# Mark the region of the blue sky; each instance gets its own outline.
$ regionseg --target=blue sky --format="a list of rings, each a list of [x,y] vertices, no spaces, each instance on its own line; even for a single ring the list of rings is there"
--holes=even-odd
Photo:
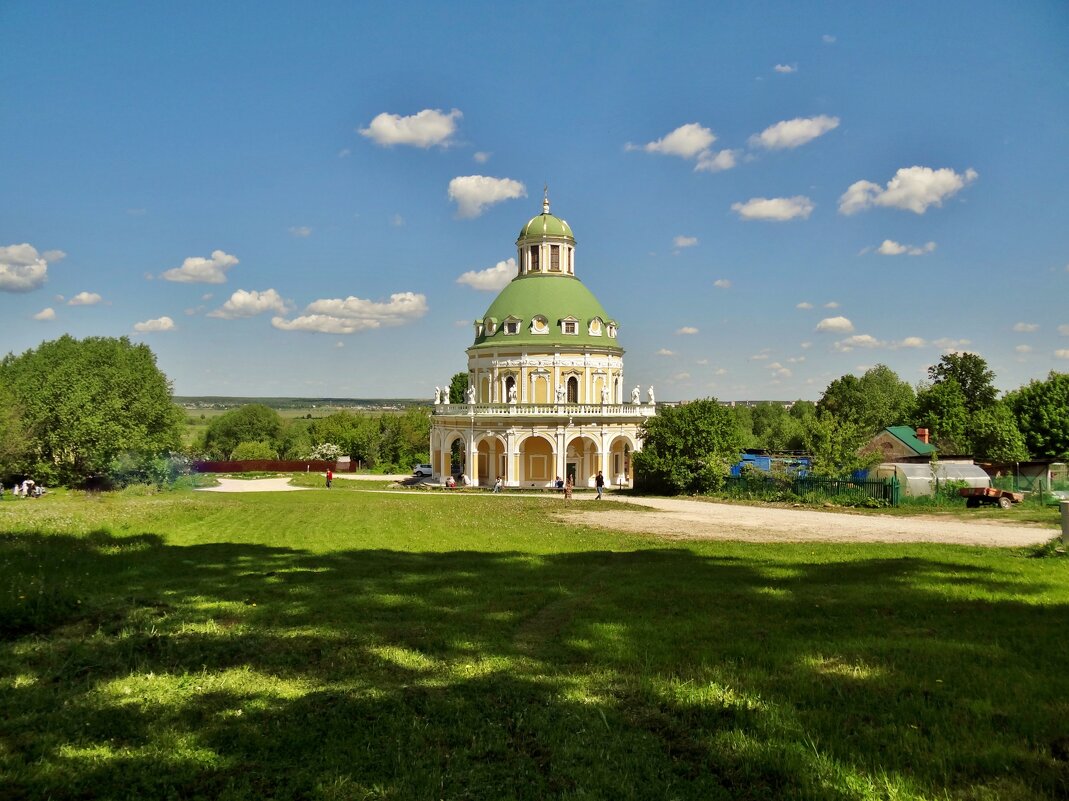
[[[149,344],[179,395],[426,397],[464,367],[474,319],[490,306],[523,222],[541,210],[542,186],[577,236],[576,272],[620,324],[627,382],[656,386],[658,399],[814,399],[836,377],[884,362],[913,384],[949,349],[982,354],[1004,391],[1069,367],[1069,5],[1063,2],[740,3],[58,3],[11,1],[0,6],[0,348],[17,353],[59,336],[124,335]]]

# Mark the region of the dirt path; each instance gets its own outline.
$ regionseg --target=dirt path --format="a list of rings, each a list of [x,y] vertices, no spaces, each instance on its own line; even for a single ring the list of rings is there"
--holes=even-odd
[[[572,507],[561,514],[564,519],[599,528],[638,533],[645,533],[676,540],[720,540],[766,542],[877,542],[886,543],[925,542],[996,547],[1026,546],[1047,542],[1054,534],[1053,530],[1037,526],[1005,524],[990,520],[967,520],[929,516],[897,517],[710,503],[683,499],[620,497],[608,492],[605,499],[609,509],[585,510],[586,504],[597,503],[590,494],[578,495]],[[287,477],[247,479],[218,478],[220,486],[200,489],[207,492],[271,492],[316,489],[291,486]],[[409,476],[350,475],[344,479],[375,481],[405,479]],[[412,497],[485,497],[467,493],[452,495],[420,492],[408,494]],[[640,512],[611,506],[617,502],[625,502],[645,507],[650,511]],[[516,493],[505,493],[496,497],[502,499],[523,497]]]
[[[1025,546],[1047,542],[1056,532],[1040,526],[1016,525],[984,520],[969,521],[931,516],[896,517],[722,504],[680,499],[644,498],[613,498],[649,508],[649,513],[618,509],[576,512],[568,518],[594,527],[657,535],[672,539],[755,541],[760,542],[925,542],[1002,547]]]

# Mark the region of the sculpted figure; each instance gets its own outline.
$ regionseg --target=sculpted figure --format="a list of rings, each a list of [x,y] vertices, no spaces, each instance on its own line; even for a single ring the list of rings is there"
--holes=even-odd
[[[515,385],[509,386],[508,397],[508,402],[512,404],[517,403],[517,393]]]
[[[448,385],[442,389],[442,404],[446,405],[451,403],[450,396],[450,391]]]
[[[640,402],[640,388],[636,385],[633,389],[631,393],[631,403],[637,406]]]
[[[563,403],[565,398],[565,391],[562,385],[558,383],[555,391],[557,403]]]
[[[435,405],[441,405],[441,388],[438,386],[435,387],[434,402]]]
[[[601,401],[603,405],[609,403],[609,390],[607,386],[603,386],[601,393]]]
[[[648,389],[647,393],[648,399],[650,405],[655,405],[655,398],[654,389],[652,385]]]
[[[469,386],[467,390],[467,401],[469,405],[475,403],[475,389],[473,386]]]

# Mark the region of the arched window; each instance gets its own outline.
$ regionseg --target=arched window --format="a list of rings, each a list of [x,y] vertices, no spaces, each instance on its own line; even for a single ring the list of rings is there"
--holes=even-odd
[[[578,379],[574,376],[568,378],[567,385],[567,402],[572,403],[578,403]]]

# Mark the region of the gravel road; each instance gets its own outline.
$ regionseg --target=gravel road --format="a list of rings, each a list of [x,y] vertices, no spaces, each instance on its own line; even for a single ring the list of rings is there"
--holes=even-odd
[[[672,539],[771,542],[925,542],[1002,547],[1035,545],[1049,541],[1057,532],[1048,528],[1022,524],[1005,524],[998,521],[925,516],[904,517],[710,503],[702,501],[654,498],[617,498],[652,510],[647,512],[619,509],[575,512],[568,518],[592,526],[639,533],[648,533]]]

